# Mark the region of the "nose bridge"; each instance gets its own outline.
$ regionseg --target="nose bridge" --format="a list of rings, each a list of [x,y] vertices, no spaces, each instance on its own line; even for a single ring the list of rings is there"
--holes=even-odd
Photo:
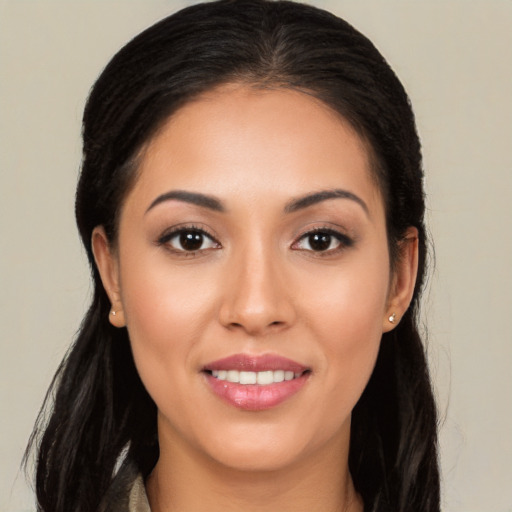
[[[221,309],[221,322],[227,326],[242,328],[251,334],[265,333],[268,329],[290,324],[294,316],[292,305],[285,282],[282,263],[278,252],[270,244],[251,236],[252,240],[236,250],[228,269],[224,299]]]

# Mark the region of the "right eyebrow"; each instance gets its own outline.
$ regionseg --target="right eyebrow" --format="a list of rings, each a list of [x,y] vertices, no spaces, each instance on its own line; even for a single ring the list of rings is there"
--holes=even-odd
[[[347,199],[356,203],[363,209],[367,216],[369,216],[369,210],[367,204],[357,195],[349,191],[341,189],[328,189],[300,197],[291,201],[286,205],[285,210],[286,213],[292,213],[330,199]]]
[[[159,196],[150,204],[145,213],[147,213],[157,205],[167,201],[176,200],[192,204],[218,212],[225,212],[226,210],[221,201],[215,197],[201,193],[178,190],[174,190],[165,193]]]

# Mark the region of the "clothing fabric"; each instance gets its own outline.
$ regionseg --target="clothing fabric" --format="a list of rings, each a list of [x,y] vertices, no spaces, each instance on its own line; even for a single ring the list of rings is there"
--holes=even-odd
[[[129,495],[128,512],[151,512],[145,489],[144,483],[141,475],[138,475],[133,485]]]
[[[135,464],[126,459],[117,472],[99,508],[99,512],[151,512],[147,497],[143,478]]]

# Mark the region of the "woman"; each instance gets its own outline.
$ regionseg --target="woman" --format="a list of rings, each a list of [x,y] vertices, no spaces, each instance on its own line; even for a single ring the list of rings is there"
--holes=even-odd
[[[37,496],[42,511],[149,510],[258,510],[439,511],[439,481],[436,445],[436,414],[425,358],[416,323],[419,295],[424,274],[426,246],[420,146],[409,101],[398,79],[371,43],[347,23],[323,11],[296,3],[259,0],[226,0],[190,7],[156,24],[127,44],[110,62],[92,89],[83,118],[84,159],[76,200],[77,223],[93,270],[94,298],[76,340],[54,381],[55,402],[38,449]]]

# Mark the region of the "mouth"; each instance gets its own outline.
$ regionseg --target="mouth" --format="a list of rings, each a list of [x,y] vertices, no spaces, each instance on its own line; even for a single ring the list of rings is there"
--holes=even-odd
[[[301,390],[307,381],[311,373],[311,369],[289,359],[275,355],[254,356],[245,354],[239,354],[210,363],[204,367],[202,371],[211,390],[217,396],[229,404],[240,409],[258,411],[269,409],[278,405],[289,399]]]
[[[295,372],[281,369],[272,371],[273,370],[261,371],[257,372],[251,371],[240,371],[232,369],[228,370],[213,370],[209,373],[215,378],[219,380],[234,383],[238,383],[242,385],[256,385],[265,386],[292,380],[301,377],[307,370],[304,372]]]

